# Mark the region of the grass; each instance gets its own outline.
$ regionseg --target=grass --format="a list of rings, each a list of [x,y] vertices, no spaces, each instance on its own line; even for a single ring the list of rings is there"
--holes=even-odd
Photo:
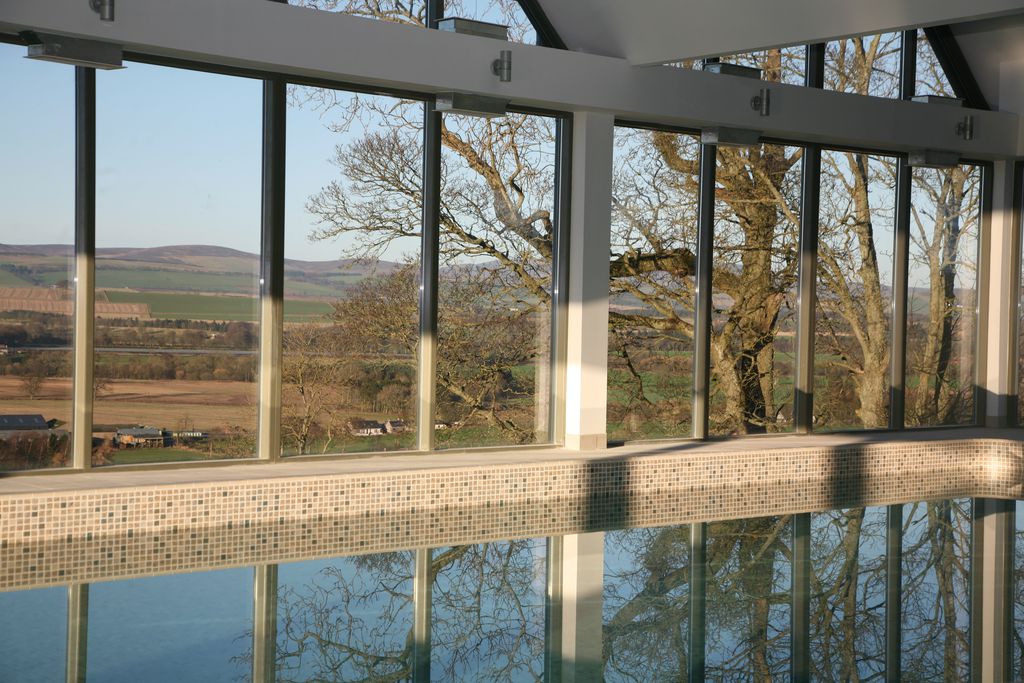
[[[209,456],[192,450],[172,448],[136,448],[115,451],[109,456],[112,464],[120,465],[127,464],[141,464],[206,460],[213,459]]]
[[[107,290],[105,294],[111,303],[139,303],[149,305],[153,318],[164,319],[235,321],[255,322],[258,318],[257,300],[253,297],[222,295],[223,296],[180,293],[143,292]],[[332,312],[331,304],[321,301],[293,301],[285,301],[285,322],[304,322],[318,319]]]
[[[14,287],[18,288],[35,287],[36,285],[29,281],[19,277],[13,273],[4,269],[0,269],[0,286],[5,287]]]

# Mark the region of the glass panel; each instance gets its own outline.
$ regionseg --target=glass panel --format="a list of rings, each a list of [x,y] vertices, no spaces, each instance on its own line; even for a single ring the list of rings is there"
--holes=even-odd
[[[886,514],[884,507],[828,511],[811,515],[811,585],[810,662],[812,679],[824,681],[872,680],[883,677],[885,672]]]
[[[551,118],[519,114],[489,119],[448,115],[443,116],[443,153],[437,380],[437,440],[440,448],[550,442],[549,419],[551,288],[554,215],[555,121]]]
[[[182,574],[91,585],[89,599],[88,680],[133,683],[140,680],[173,683],[188,680],[245,680],[251,670],[252,620],[252,570],[248,568],[189,574]]]
[[[46,683],[65,679],[65,666],[68,606],[68,589],[63,587],[10,592],[0,592],[0,633],[4,634],[0,641],[0,680],[25,683]]]
[[[656,529],[631,529],[606,532],[604,542],[603,631],[604,680],[609,682],[666,681],[685,681],[688,674],[689,548],[690,525],[683,525]]]
[[[699,143],[693,136],[618,127],[615,132],[614,186],[612,208],[612,258],[610,269],[608,401],[608,432],[611,439],[692,436],[693,314],[697,218]]]
[[[495,680],[512,681],[535,681],[543,679],[546,588],[546,539],[527,539],[452,547],[433,551],[431,571],[434,576],[431,619],[431,681]]]
[[[423,26],[425,22],[426,10],[426,0],[287,0],[287,4],[317,10],[350,14],[357,16],[408,25]]]
[[[902,672],[905,680],[967,680],[969,648],[970,538],[970,499],[929,503],[912,503],[904,506],[902,601]]]
[[[413,553],[409,551],[285,564],[279,567],[277,641],[277,681],[411,681],[411,651],[413,618],[412,595]]]
[[[794,363],[795,295],[798,262],[797,253],[799,217],[801,148],[764,144],[746,148],[719,148],[718,154],[712,306],[713,326],[711,344],[711,434],[726,434],[791,431]]]
[[[917,50],[915,95],[939,95],[949,97],[956,97],[956,93],[952,87],[929,42],[924,30],[917,30]]]
[[[805,85],[806,51],[806,46],[801,45],[790,47],[721,56],[719,61],[757,68],[762,70],[762,80],[797,85]],[[696,68],[703,68],[701,63],[697,61]]]
[[[895,196],[895,159],[843,152],[825,151],[822,156],[815,349],[814,428],[823,430],[840,429],[883,428],[888,426],[890,368],[892,282]]]
[[[880,97],[899,98],[899,70],[902,33],[896,32],[843,39],[827,43],[825,59],[825,89]]]
[[[535,44],[537,40],[536,32],[517,0],[444,0],[444,17],[459,17],[509,26],[508,36],[511,41],[520,43]]]
[[[707,588],[706,679],[710,681],[754,680],[759,682],[787,678],[790,670],[791,574],[791,517],[785,516],[709,523],[707,531]]]
[[[422,103],[322,89],[293,87],[287,122],[286,220],[282,435],[284,454],[358,452],[407,449],[415,446],[419,258],[422,205]]]
[[[75,149],[74,96],[74,68],[25,59],[25,47],[0,44],[0,91],[10,97],[0,113],[0,178],[0,206],[4,207],[0,219],[0,471],[70,466],[72,335],[73,326]]]
[[[95,462],[107,464],[194,460],[252,456],[255,450],[256,404],[258,256],[260,248],[262,82],[258,81],[133,63],[122,71],[100,73],[97,78],[97,151],[96,372],[94,430]]]
[[[948,170],[915,169],[913,175],[911,237],[909,269],[906,425],[911,426],[973,424],[975,368],[978,240],[980,216],[981,169],[973,166],[959,166]]]

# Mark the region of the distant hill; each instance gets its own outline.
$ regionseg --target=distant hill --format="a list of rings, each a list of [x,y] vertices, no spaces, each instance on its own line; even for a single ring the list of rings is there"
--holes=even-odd
[[[253,293],[259,270],[259,255],[247,252],[213,245],[172,245],[146,248],[112,247],[97,249],[97,284],[100,289],[122,289],[156,292],[191,292],[245,294]],[[349,259],[314,261],[285,259],[286,290],[289,296],[334,299],[348,286],[371,274],[387,274],[402,265],[388,261],[366,262]],[[0,245],[0,285],[17,286],[51,286],[70,279],[69,262],[74,249],[69,245]]]

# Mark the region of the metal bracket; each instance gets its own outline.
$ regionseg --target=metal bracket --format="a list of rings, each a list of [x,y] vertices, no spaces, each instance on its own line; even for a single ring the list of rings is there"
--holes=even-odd
[[[491,70],[493,74],[499,77],[500,82],[511,82],[511,50],[501,50],[499,58],[493,61],[491,66]]]
[[[964,119],[956,124],[956,135],[967,141],[973,140],[974,136],[974,120],[973,116],[969,115],[964,117]]]
[[[114,22],[114,0],[89,0],[89,5],[92,10],[100,15],[100,20],[107,22]]]
[[[770,90],[767,88],[761,88],[758,95],[752,96],[750,103],[753,110],[758,111],[760,116],[764,117],[770,115]]]

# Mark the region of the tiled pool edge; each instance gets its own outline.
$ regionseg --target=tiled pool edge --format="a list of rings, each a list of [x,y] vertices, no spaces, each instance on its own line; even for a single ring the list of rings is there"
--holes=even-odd
[[[439,467],[405,470],[17,494],[0,495],[0,590],[249,565],[304,558],[367,553],[520,537],[557,535],[630,526],[657,526],[709,519],[731,519],[916,500],[967,497],[1020,498],[1024,474],[1024,441],[996,438],[880,442],[824,447],[799,447],[695,454],[686,449],[617,458],[604,455],[485,466]]]

